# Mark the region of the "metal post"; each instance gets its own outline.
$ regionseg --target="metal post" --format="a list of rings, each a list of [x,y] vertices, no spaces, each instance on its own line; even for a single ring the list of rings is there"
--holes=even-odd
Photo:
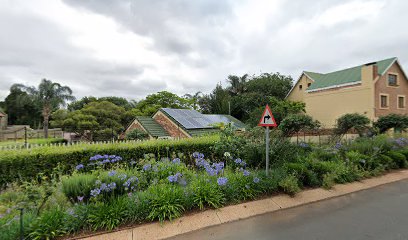
[[[25,148],[28,148],[27,135],[27,128],[25,125],[24,129],[25,139],[24,137],[25,141],[24,142]]]
[[[25,209],[21,208],[19,209],[20,211],[20,240],[24,240],[24,233],[23,218],[23,210]]]
[[[266,138],[265,142],[266,146],[266,175],[268,175],[269,169],[269,126],[267,126],[265,132],[266,130]]]

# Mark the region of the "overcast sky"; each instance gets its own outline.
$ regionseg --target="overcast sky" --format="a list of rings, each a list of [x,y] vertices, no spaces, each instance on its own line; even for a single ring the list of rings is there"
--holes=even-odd
[[[245,73],[278,72],[289,75],[296,79],[303,70],[326,72],[394,56],[398,57],[403,66],[408,68],[408,32],[405,27],[408,22],[408,1],[401,0],[250,0],[66,0],[0,0],[0,100],[7,96],[9,87],[14,83],[37,85],[43,77],[72,87],[75,97],[90,96],[121,96],[131,99],[140,99],[149,94],[163,90],[171,91],[181,95],[201,91],[207,93],[213,89],[218,81],[224,82],[229,74],[241,75]]]

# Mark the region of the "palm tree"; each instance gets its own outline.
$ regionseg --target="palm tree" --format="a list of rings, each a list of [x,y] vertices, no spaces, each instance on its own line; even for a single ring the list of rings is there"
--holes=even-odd
[[[34,87],[24,87],[35,99],[40,106],[42,110],[43,121],[44,137],[48,139],[48,135],[49,119],[52,111],[61,106],[65,106],[67,101],[74,101],[75,97],[72,94],[72,90],[67,86],[62,86],[58,83],[55,83],[51,81],[43,78],[37,89]]]
[[[185,98],[191,100],[193,105],[193,109],[196,110],[198,109],[198,102],[202,95],[202,93],[203,92],[199,91],[197,92],[193,95],[189,94],[188,93],[183,96]]]
[[[234,95],[238,95],[246,91],[245,85],[248,79],[248,74],[244,74],[244,75],[240,77],[235,75],[229,75],[227,79],[228,83],[231,85],[229,89],[232,94]]]

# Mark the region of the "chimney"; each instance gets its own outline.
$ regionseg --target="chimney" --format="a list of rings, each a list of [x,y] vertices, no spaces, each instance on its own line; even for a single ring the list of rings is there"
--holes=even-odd
[[[361,68],[361,77],[362,85],[363,85],[367,86],[372,84],[373,80],[377,77],[378,73],[378,69],[377,62],[373,62],[365,64]]]

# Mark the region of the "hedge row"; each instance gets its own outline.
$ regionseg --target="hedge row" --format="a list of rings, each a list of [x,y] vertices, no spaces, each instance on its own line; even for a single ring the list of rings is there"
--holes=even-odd
[[[99,154],[117,155],[122,157],[126,161],[136,161],[144,157],[144,154],[152,153],[159,157],[171,157],[172,153],[182,153],[189,157],[194,152],[202,152],[207,156],[215,157],[211,151],[211,148],[217,140],[218,136],[210,136],[206,137],[177,140],[155,140],[136,143],[120,143],[97,145],[84,145],[68,147],[50,147],[38,148],[30,150],[3,151],[0,157],[0,187],[4,187],[7,184],[16,181],[21,181],[33,179],[40,173],[50,177],[54,168],[59,165],[60,169],[65,173],[70,173],[79,163],[83,163],[88,161],[90,157]]]

